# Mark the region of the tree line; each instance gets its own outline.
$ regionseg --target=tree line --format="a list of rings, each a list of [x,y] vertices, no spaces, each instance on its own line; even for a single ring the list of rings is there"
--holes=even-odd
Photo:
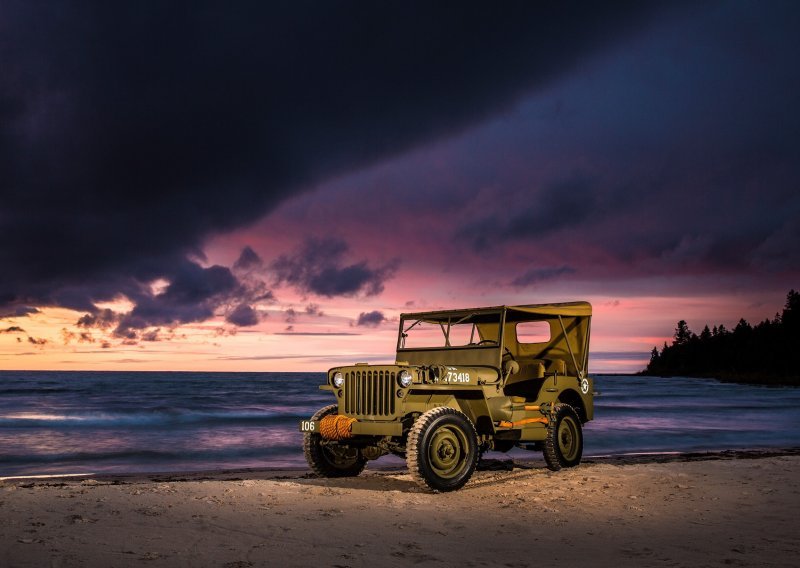
[[[699,335],[691,331],[684,319],[678,322],[671,346],[664,343],[663,349],[653,348],[649,364],[642,374],[661,376],[686,376],[713,377],[725,380],[771,384],[791,384],[800,385],[800,292],[792,290],[787,294],[786,303],[782,312],[753,326],[744,319],[740,320],[733,330],[729,330],[723,325],[705,326]]]

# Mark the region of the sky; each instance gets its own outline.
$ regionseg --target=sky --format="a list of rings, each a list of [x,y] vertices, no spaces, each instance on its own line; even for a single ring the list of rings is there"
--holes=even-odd
[[[434,309],[587,300],[594,305],[590,371],[627,372],[643,369],[652,347],[670,341],[678,318],[698,332],[706,323],[733,326],[742,317],[757,323],[781,310],[787,291],[800,287],[800,65],[800,11],[794,2],[751,2],[483,3],[294,2],[283,6],[194,2],[146,5],[3,3],[0,14],[0,369],[276,371],[321,371],[335,365],[393,360],[400,313]]]

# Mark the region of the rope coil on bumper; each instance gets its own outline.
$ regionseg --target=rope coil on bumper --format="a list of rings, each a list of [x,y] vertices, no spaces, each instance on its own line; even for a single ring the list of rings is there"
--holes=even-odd
[[[323,417],[320,423],[320,435],[325,439],[336,441],[352,437],[352,425],[357,419],[337,414]]]

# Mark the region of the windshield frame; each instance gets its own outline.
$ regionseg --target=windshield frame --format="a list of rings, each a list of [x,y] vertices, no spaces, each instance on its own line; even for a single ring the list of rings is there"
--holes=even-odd
[[[400,319],[397,343],[397,352],[422,351],[462,350],[469,349],[489,350],[494,349],[498,350],[502,348],[506,314],[504,309],[496,309],[494,310],[467,310],[452,312],[408,314],[403,314]],[[496,344],[482,345],[471,344],[454,346],[450,344],[450,332],[452,326],[478,315],[483,316],[497,315],[498,335]],[[405,347],[405,340],[411,330],[422,321],[431,324],[437,324],[441,327],[444,344],[439,346]],[[473,321],[473,327],[477,323]],[[472,333],[476,332],[474,327]]]

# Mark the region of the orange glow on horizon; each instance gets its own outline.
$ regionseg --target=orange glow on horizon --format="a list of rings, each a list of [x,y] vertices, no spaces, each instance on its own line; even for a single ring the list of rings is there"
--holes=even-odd
[[[537,301],[519,290],[504,294],[505,303],[499,299],[502,291],[477,294],[462,283],[439,280],[439,287],[433,287],[433,278],[411,279],[400,273],[379,297],[365,298],[309,299],[282,289],[279,297],[289,301],[258,306],[263,322],[251,328],[237,328],[225,323],[221,316],[206,322],[158,329],[158,341],[127,341],[113,336],[112,330],[77,328],[76,323],[82,313],[64,309],[46,308],[31,316],[1,320],[0,331],[18,327],[25,331],[0,333],[0,369],[14,370],[213,371],[251,372],[272,371],[320,372],[337,365],[359,362],[394,361],[398,318],[400,313],[472,305],[522,304]],[[739,298],[673,298],[659,297],[615,298],[582,296],[594,304],[591,359],[593,372],[631,372],[641,370],[648,360],[651,348],[670,341],[676,319],[686,319],[694,331],[699,332],[704,324],[733,326],[743,315]],[[359,313],[380,310],[387,319],[377,327],[360,327],[355,324]],[[322,316],[305,309],[312,303],[319,305]],[[114,302],[113,309],[126,308],[125,301]],[[406,305],[414,297],[426,299]],[[726,314],[724,318],[710,316]]]

